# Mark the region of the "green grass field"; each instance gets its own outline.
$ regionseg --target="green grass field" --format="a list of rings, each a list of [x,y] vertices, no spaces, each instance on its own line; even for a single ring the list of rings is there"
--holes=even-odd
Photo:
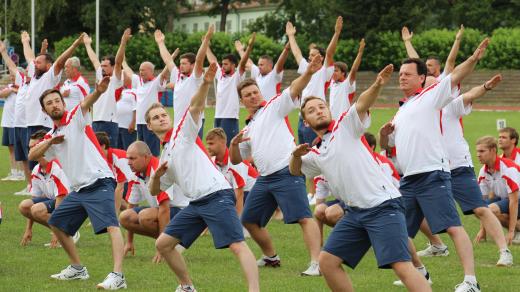
[[[81,230],[81,238],[78,245],[82,263],[88,268],[91,278],[86,281],[62,282],[49,279],[49,275],[58,272],[69,263],[63,249],[50,250],[42,245],[50,240],[49,230],[35,223],[32,244],[23,248],[19,244],[25,225],[25,220],[18,212],[17,205],[24,198],[12,194],[23,188],[24,184],[19,182],[0,182],[0,198],[3,208],[3,220],[0,226],[0,291],[68,291],[91,290],[111,271],[112,265],[109,240],[107,235],[94,236],[92,230],[85,223]],[[282,267],[278,269],[259,269],[262,291],[326,291],[327,287],[323,278],[300,277],[299,273],[307,267],[309,260],[298,225],[284,225],[278,221],[274,221],[268,226],[278,252],[282,259]],[[245,291],[246,286],[238,263],[228,250],[214,250],[210,236],[203,236],[184,255],[194,282],[199,291]],[[124,269],[130,291],[173,291],[177,284],[173,274],[164,263],[157,265],[150,263],[155,252],[153,239],[135,236],[136,255],[125,258]],[[520,247],[516,246],[510,247],[518,264],[511,268],[498,268],[494,266],[499,256],[495,244],[489,241],[474,247],[477,277],[483,291],[520,291]],[[378,270],[371,250],[354,271],[347,269],[357,291],[401,291],[405,289],[391,286],[395,277],[392,270]],[[424,261],[432,277],[434,291],[453,291],[453,287],[462,280],[463,274],[453,245],[446,235],[441,236],[449,246],[451,253],[447,258],[426,258]],[[496,136],[496,118],[505,118],[510,126],[520,127],[520,114],[516,112],[475,112],[464,120],[466,138],[472,146],[478,137],[488,134]],[[391,118],[395,110],[372,110],[372,123],[371,132],[376,133],[380,126]],[[471,238],[475,236],[479,226],[478,221],[473,217],[463,217],[463,223]],[[7,147],[1,147],[0,177],[7,175],[9,167]],[[207,109],[205,133],[213,123],[213,109]],[[425,237],[418,235],[415,242],[419,250],[426,245]],[[255,255],[260,256],[260,252],[253,240],[247,240]],[[290,117],[293,129],[297,130],[297,114],[293,113]],[[478,164],[472,148],[473,160]],[[242,111],[242,120],[246,114]]]

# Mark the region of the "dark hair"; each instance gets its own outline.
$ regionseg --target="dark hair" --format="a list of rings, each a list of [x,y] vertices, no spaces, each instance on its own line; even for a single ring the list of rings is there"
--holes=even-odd
[[[306,106],[307,103],[312,100],[322,100],[325,104],[326,102],[326,101],[318,97],[314,96],[308,96],[303,102],[300,108],[300,110],[301,116],[304,121],[305,117],[305,113],[304,110]]]
[[[510,127],[506,127],[499,130],[499,133],[508,133],[510,139],[515,139],[515,147],[518,145],[519,135],[515,128]]]
[[[347,72],[348,66],[346,63],[342,62],[338,62],[340,61],[336,62],[334,64],[335,68],[336,66],[343,74],[344,72],[345,76],[347,76]]]
[[[191,65],[192,64],[195,63],[196,57],[197,56],[193,53],[185,53],[181,55],[179,59],[187,59]]]
[[[47,131],[43,130],[39,130],[37,131],[30,136],[30,139],[33,140],[42,140],[45,136],[47,133]]]
[[[416,64],[416,67],[418,75],[424,75],[425,78],[421,86],[424,86],[426,80],[427,72],[427,68],[425,62],[424,63],[421,59],[415,58],[407,58],[409,59],[405,59],[402,63],[402,65],[407,64],[412,64],[412,63]]]
[[[241,92],[244,88],[249,86],[254,85],[258,87],[258,86],[257,82],[254,79],[250,78],[246,78],[246,79],[239,83],[238,87],[237,85],[237,89],[239,97],[240,98],[242,98],[242,96]]]
[[[109,137],[107,133],[103,131],[101,131],[95,133],[97,139],[100,145],[106,149],[110,148],[110,141]]]
[[[368,132],[366,132],[365,131],[364,136],[368,144],[371,148],[375,149],[377,142],[376,137],[372,134]]]
[[[115,57],[112,55],[109,55],[102,57],[101,61],[107,60],[109,61],[111,66],[114,66],[115,64]]]
[[[428,60],[435,60],[439,65],[441,62],[440,60],[439,57],[435,56],[429,56],[425,59]]]
[[[37,56],[44,56],[45,61],[48,63],[53,63],[54,60],[52,56],[48,53],[42,53]]]
[[[222,59],[223,60],[228,60],[232,63],[236,65],[237,65],[238,61],[236,56],[233,54],[227,54],[229,55],[225,55]]]
[[[264,59],[271,63],[272,64],[273,64],[273,60],[272,57],[271,57],[268,55],[263,55],[258,58],[260,59]]]
[[[63,103],[65,103],[64,100],[64,99],[60,91],[56,89],[52,88],[44,91],[39,98],[39,101],[42,109],[44,109],[44,103],[43,101],[45,97],[51,94],[55,93],[59,95]]]

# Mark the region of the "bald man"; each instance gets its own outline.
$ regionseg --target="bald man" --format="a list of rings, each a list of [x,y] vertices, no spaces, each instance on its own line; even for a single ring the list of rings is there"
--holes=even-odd
[[[146,61],[140,64],[139,75],[142,80],[141,85],[136,90],[137,101],[136,108],[136,119],[138,139],[145,142],[149,147],[153,155],[157,157],[160,153],[160,142],[156,135],[147,128],[145,118],[145,113],[152,104],[159,101],[159,96],[160,92],[164,91],[166,83],[169,77],[170,72],[167,65],[163,70],[157,79],[154,75],[154,65],[150,62]]]
[[[67,111],[70,111],[80,103],[90,91],[90,86],[89,88],[88,82],[81,74],[80,70],[81,66],[79,57],[73,57],[69,58],[65,63],[64,70],[67,78],[63,84],[59,89],[61,93],[65,100],[66,108]]]
[[[172,187],[161,193],[155,197],[150,194],[148,187],[148,183],[151,177],[159,165],[159,159],[153,156],[150,149],[147,144],[141,141],[136,141],[130,145],[127,151],[128,164],[135,175],[133,179],[129,180],[128,189],[125,199],[128,203],[128,209],[124,211],[120,214],[120,222],[122,226],[128,230],[127,237],[127,242],[125,245],[125,255],[129,253],[133,255],[135,251],[133,243],[133,237],[134,233],[154,238],[158,237],[170,221],[180,210],[188,205],[188,200],[182,193],[180,189]],[[158,252],[153,259],[154,264],[162,260]],[[148,203],[144,206],[138,206],[143,201]]]

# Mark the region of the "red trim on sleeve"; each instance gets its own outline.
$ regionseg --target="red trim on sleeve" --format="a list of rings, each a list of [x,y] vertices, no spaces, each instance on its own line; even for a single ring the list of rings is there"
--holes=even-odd
[[[51,177],[56,185],[58,192],[57,197],[61,196],[65,196],[69,193],[68,189],[64,186],[60,179],[54,175],[51,175]]]
[[[159,204],[160,204],[165,201],[169,201],[170,199],[168,195],[164,190],[163,192],[159,193],[156,198],[156,199],[158,203]]]
[[[349,94],[348,95],[349,104],[350,102],[351,104],[355,96],[356,92],[353,92]]]
[[[282,86],[281,82],[280,82],[276,84],[276,93],[279,94],[281,93],[281,84]]]
[[[511,193],[519,190],[518,184],[512,180],[512,179],[505,175],[502,175],[502,177],[506,182],[511,191]]]
[[[243,160],[243,163],[248,166],[248,175],[253,178],[257,178],[259,175],[259,174],[256,168],[254,168],[248,160]]]
[[[85,126],[85,133],[87,137],[95,147],[97,150],[100,156],[106,161],[108,166],[110,167],[107,160],[97,139],[95,135],[95,133],[90,125],[86,125],[88,126]]]
[[[237,172],[232,168],[229,168],[237,184],[237,188],[243,188],[245,185],[245,181],[243,177]]]
[[[132,180],[128,183],[127,190],[127,191],[124,198],[126,202],[127,200],[127,203],[131,195],[133,187],[135,184],[139,184],[139,183],[133,180]]]

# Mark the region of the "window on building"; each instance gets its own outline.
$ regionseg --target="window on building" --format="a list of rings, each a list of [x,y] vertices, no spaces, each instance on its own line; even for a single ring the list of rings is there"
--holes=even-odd
[[[252,19],[249,19],[248,23],[250,24],[254,22],[255,19],[251,18]]]
[[[242,19],[241,22],[241,31],[245,31],[247,28],[247,21],[246,19]]]
[[[184,22],[181,26],[181,30],[184,32],[187,32],[187,26]]]
[[[220,31],[220,21],[215,21],[215,31]]]
[[[229,20],[226,22],[226,31],[230,32],[232,29],[232,22],[233,21]]]
[[[207,31],[209,27],[209,22],[205,22],[204,25],[204,30]]]
[[[192,32],[197,32],[198,30],[198,23],[193,23],[193,27]]]

